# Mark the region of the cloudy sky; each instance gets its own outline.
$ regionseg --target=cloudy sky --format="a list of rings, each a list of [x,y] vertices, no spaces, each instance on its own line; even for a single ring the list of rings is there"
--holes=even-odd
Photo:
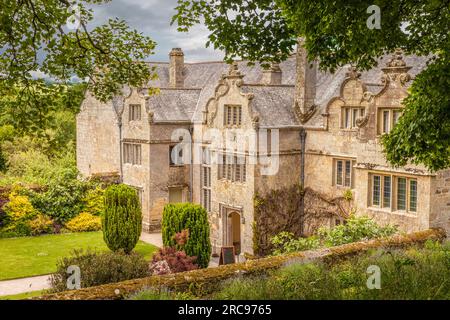
[[[167,61],[169,51],[174,47],[181,47],[185,54],[185,60],[188,62],[195,62],[205,60],[221,60],[223,56],[220,51],[215,51],[210,48],[205,48],[208,33],[206,28],[202,26],[197,26],[188,33],[181,33],[177,31],[175,25],[170,26],[170,21],[175,11],[177,0],[112,0],[111,2],[101,5],[93,5],[94,15],[94,19],[93,24],[101,24],[107,21],[108,19],[117,17],[125,20],[133,28],[152,38],[157,44],[154,56],[150,57],[150,61]]]

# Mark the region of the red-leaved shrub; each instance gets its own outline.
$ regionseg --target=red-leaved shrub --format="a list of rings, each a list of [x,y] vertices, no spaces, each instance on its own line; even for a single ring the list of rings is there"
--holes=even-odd
[[[170,273],[174,273],[193,270],[199,268],[195,263],[197,257],[191,257],[186,255],[185,251],[177,251],[177,249],[172,247],[165,247],[160,249],[153,257],[151,269],[152,272],[162,274]],[[160,264],[157,264],[161,261],[165,261],[170,269],[170,272],[167,270],[156,272],[156,267]]]
[[[154,274],[158,274],[159,275],[163,274],[174,273],[193,270],[198,268],[196,261],[197,257],[192,257],[187,255],[183,249],[184,246],[187,242],[189,235],[189,230],[183,230],[175,235],[174,238],[176,242],[176,247],[164,247],[159,249],[157,253],[153,255],[152,263],[150,267],[150,271]]]

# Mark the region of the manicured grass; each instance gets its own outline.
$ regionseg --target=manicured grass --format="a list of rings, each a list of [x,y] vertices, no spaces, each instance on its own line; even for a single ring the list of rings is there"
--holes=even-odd
[[[37,290],[39,291],[35,291],[17,294],[14,295],[0,296],[0,300],[21,300],[39,296],[43,294],[44,294],[45,291],[43,290]]]
[[[73,249],[85,249],[89,248],[104,251],[109,250],[103,240],[102,232],[84,232],[82,233],[73,233],[54,235],[47,235],[36,237],[28,237],[18,238],[0,239],[0,280],[19,278],[47,274],[49,274],[56,271],[56,262],[61,258],[69,255]],[[157,247],[140,241],[136,246],[135,251],[144,255],[145,259],[150,259]]]

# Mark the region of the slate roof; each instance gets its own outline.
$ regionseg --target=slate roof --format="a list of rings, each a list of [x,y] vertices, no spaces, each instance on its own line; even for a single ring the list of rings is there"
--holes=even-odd
[[[288,126],[296,123],[295,115],[292,108],[294,99],[295,87],[286,85],[278,86],[248,85],[243,85],[241,88],[244,93],[253,93],[254,97],[251,103],[253,110],[258,113],[260,126],[274,127],[275,126]]]
[[[177,89],[161,88],[159,93],[149,96],[146,102],[150,104],[150,108],[154,115],[154,121],[161,122],[174,121],[172,122],[183,121],[189,121],[192,119],[195,107],[199,99],[201,89]]]
[[[222,61],[215,62],[185,63],[184,74],[184,88],[169,89],[169,63],[148,63],[155,68],[159,78],[148,83],[149,87],[160,87],[160,94],[149,97],[150,107],[154,113],[154,121],[196,121],[201,119],[202,112],[207,102],[214,94],[214,90],[222,75],[228,73],[229,65]],[[253,107],[260,114],[260,126],[288,126],[297,124],[292,108],[294,99],[295,71],[296,60],[294,55],[279,65],[282,71],[282,86],[270,86],[258,85],[262,78],[262,69],[260,65],[249,66],[245,61],[238,61],[239,72],[244,75],[242,91],[254,93]],[[339,95],[340,87],[348,71],[348,65],[340,68],[333,74],[321,71],[317,71],[316,94],[315,104],[320,108],[306,125],[311,126],[321,126],[322,122],[321,115],[324,111],[330,99]],[[377,67],[361,73],[360,79],[366,84],[368,90],[376,94],[382,89],[381,82],[382,70],[392,55],[387,55],[379,59]],[[404,56],[404,60],[408,66],[412,67],[409,72],[413,78],[424,68],[429,57]]]

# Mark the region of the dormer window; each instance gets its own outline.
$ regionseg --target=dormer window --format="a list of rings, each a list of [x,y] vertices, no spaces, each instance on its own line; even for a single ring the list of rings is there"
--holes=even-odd
[[[137,121],[141,120],[141,105],[139,104],[130,104],[129,107],[129,121]]]
[[[242,107],[238,105],[225,105],[224,108],[224,125],[227,126],[240,126],[242,122]]]
[[[397,124],[402,113],[402,109],[379,109],[378,114],[379,123],[378,128],[378,133],[381,134],[389,133],[396,124]]]
[[[341,124],[341,128],[346,129],[353,129],[358,127],[357,125],[357,121],[359,118],[363,118],[365,115],[365,109],[360,107],[343,107],[342,109],[341,120],[342,118]]]

